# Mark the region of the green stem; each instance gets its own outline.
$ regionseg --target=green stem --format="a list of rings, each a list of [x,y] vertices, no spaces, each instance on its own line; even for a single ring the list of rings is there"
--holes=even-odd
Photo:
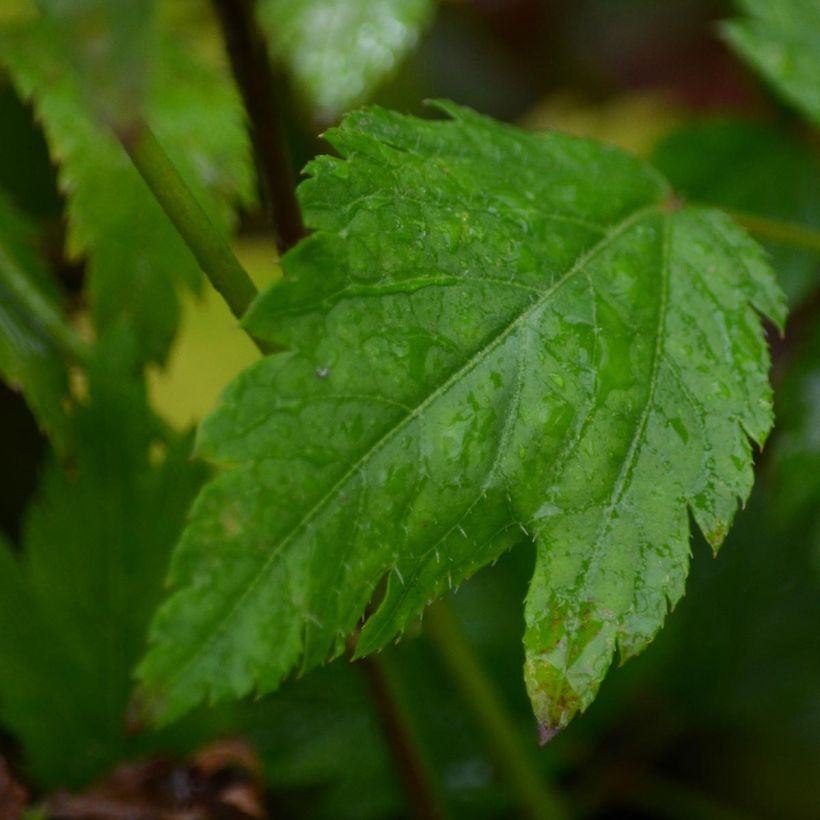
[[[529,750],[522,744],[518,729],[509,714],[500,695],[477,659],[449,605],[443,599],[427,610],[425,621],[427,633],[465,702],[477,718],[486,739],[488,748],[507,780],[524,815],[535,820],[557,820],[568,816],[560,797],[550,791]]]
[[[147,185],[192,252],[203,271],[237,318],[241,320],[257,293],[255,286],[235,255],[223,232],[217,229],[191,191],[147,124],[141,121],[128,134],[119,134],[120,140]]]
[[[750,232],[758,237],[806,249],[820,254],[820,231],[802,225],[765,218],[750,214],[728,211],[731,217]]]

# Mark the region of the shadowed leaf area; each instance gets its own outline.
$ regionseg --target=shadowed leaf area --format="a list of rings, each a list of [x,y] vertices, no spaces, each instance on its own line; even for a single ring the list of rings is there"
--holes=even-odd
[[[27,772],[39,785],[82,785],[114,762],[137,751],[139,739],[127,736],[127,708],[132,689],[131,670],[144,648],[146,628],[161,593],[161,583],[171,547],[178,537],[187,510],[204,476],[203,466],[189,461],[190,436],[164,435],[163,426],[147,407],[138,368],[122,364],[136,359],[136,343],[125,334],[118,334],[96,350],[89,370],[89,397],[71,420],[71,432],[79,453],[65,470],[52,459],[44,470],[39,493],[26,518],[19,559],[0,537],[0,721],[15,732],[25,751]]]
[[[796,106],[816,124],[820,124],[820,83],[816,80],[820,73],[820,5],[814,0],[738,0],[737,6],[745,15],[723,25],[724,36],[739,54],[772,85],[783,98]]]
[[[62,354],[68,332],[61,314],[62,307],[59,293],[35,250],[33,242],[34,229],[22,212],[0,190],[0,373],[6,382],[24,393],[41,427],[50,433],[57,447],[64,447],[69,434],[64,407],[67,397],[67,380]]]
[[[683,592],[689,557],[689,513],[716,549],[752,485],[752,440],[762,445],[771,424],[768,354],[759,312],[782,324],[784,303],[761,251],[730,219],[713,210],[679,207],[666,182],[648,165],[616,149],[555,133],[524,133],[450,104],[438,104],[450,119],[429,122],[372,108],[351,115],[327,136],[342,158],[322,157],[312,163],[300,192],[306,222],[316,232],[282,259],[286,279],[259,297],[245,323],[252,333],[290,348],[250,367],[236,379],[200,432],[200,452],[225,469],[200,495],[172,565],[173,592],[153,625],[153,646],[139,672],[157,717],[171,719],[202,701],[273,690],[286,675],[343,653],[346,639],[371,605],[356,648],[360,656],[389,644],[434,599],[525,538],[536,542],[536,562],[525,605],[525,678],[537,719],[550,735],[591,702],[616,653],[628,658],[646,646]]]

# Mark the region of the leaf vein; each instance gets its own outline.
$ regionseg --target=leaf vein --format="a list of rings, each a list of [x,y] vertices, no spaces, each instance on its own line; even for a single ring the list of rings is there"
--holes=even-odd
[[[339,489],[390,441],[462,378],[478,366],[522,324],[541,308],[547,301],[578,273],[584,271],[587,264],[644,217],[659,210],[659,203],[655,202],[633,212],[617,223],[589,249],[579,255],[563,276],[522,312],[518,314],[411,411],[383,434],[330,488],[304,515],[265,560],[254,578],[214,630],[213,634],[207,640],[199,642],[187,662],[180,665],[167,682],[166,692],[172,691],[193,666],[207,654],[245,605],[280,554],[335,496]]]

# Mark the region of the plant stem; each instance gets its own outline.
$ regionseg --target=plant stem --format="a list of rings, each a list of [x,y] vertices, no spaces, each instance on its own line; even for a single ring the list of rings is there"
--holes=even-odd
[[[389,661],[384,655],[373,655],[357,661],[367,680],[372,700],[382,726],[395,766],[395,771],[401,782],[413,817],[423,820],[441,820],[445,814],[426,767],[419,753],[397,693],[396,676],[392,674]]]
[[[488,748],[513,791],[523,813],[534,820],[556,820],[567,816],[562,800],[550,791],[542,775],[535,765],[531,754],[521,742],[517,728],[506,709],[502,699],[476,657],[449,605],[442,599],[427,610],[425,621],[426,631],[464,700],[476,716],[485,735]]]
[[[729,211],[730,216],[749,231],[760,238],[774,241],[794,246],[820,253],[820,231],[809,227],[787,222],[765,218],[749,214]]]
[[[243,99],[249,122],[255,153],[277,236],[277,245],[281,254],[294,245],[304,234],[301,214],[295,194],[294,177],[281,127],[274,78],[265,39],[257,24],[251,0],[212,0],[215,9],[220,21],[234,77]]]
[[[143,120],[126,134],[119,134],[120,140],[151,191],[192,252],[203,271],[237,318],[241,319],[257,294],[255,286],[235,255],[223,233],[216,228],[181,176],[147,124]]]

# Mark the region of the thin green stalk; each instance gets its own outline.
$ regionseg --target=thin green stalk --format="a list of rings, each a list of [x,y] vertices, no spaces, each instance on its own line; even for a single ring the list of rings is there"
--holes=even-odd
[[[770,219],[749,214],[729,211],[731,217],[750,232],[760,238],[779,242],[812,251],[820,254],[820,231],[809,227],[788,222]]]
[[[485,736],[488,749],[508,782],[524,815],[535,820],[559,820],[568,816],[560,797],[552,792],[535,764],[532,754],[521,741],[518,729],[508,712],[500,695],[477,659],[449,605],[443,599],[428,609],[425,618],[426,631],[465,702],[475,715]]]
[[[217,229],[191,191],[147,124],[141,121],[126,134],[118,134],[122,144],[151,191],[192,252],[203,271],[237,318],[241,320],[258,292],[221,231]]]

